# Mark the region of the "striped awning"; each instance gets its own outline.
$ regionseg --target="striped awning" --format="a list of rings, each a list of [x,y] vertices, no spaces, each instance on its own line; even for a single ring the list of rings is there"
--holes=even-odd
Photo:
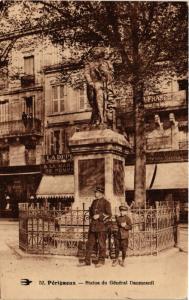
[[[152,164],[146,165],[146,189],[158,190],[162,189],[187,189],[188,185],[188,163],[186,162],[176,162],[174,163],[166,163]],[[126,166],[125,169],[125,189],[129,191],[130,190],[134,190],[134,166]]]

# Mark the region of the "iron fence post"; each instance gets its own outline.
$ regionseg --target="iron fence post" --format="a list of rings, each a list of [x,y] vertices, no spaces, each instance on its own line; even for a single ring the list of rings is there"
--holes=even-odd
[[[159,233],[159,206],[157,202],[156,213],[156,256],[158,254],[159,246],[159,235],[158,237]]]
[[[179,226],[178,222],[179,224],[179,217],[178,219],[179,213],[179,208],[177,205],[174,209],[174,226],[173,224],[174,228],[174,244],[175,242],[174,246],[177,247],[179,247],[180,235]]]
[[[82,216],[83,220],[82,219],[83,223],[82,221],[83,224],[83,246],[85,241],[85,235],[84,237],[85,233],[85,203],[81,204],[83,205],[83,218]]]
[[[154,231],[152,220],[152,212],[153,214],[152,205],[150,208],[150,253],[152,256],[153,249],[152,251],[153,247],[152,249],[153,245],[153,236],[152,235],[154,234],[153,229]]]

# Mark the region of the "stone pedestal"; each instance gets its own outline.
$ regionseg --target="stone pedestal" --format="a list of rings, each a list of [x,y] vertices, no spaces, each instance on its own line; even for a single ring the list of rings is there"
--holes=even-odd
[[[125,188],[124,184],[125,170],[125,158],[130,148],[129,144],[123,135],[120,134],[109,129],[96,129],[98,130],[83,131],[74,133],[69,142],[70,147],[74,158],[74,163],[75,197],[74,207],[81,207],[84,202],[87,209],[94,198],[94,190],[97,185],[104,186],[106,199],[110,201],[113,209],[125,201]]]

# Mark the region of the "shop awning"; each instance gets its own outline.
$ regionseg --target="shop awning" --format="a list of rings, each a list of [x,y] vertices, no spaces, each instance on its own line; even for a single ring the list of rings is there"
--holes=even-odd
[[[188,163],[186,162],[181,162],[179,163],[166,163],[158,164],[157,167],[157,173],[153,184],[152,189],[187,189],[188,185]]]
[[[18,175],[16,176],[25,175],[34,175],[41,174],[41,172],[21,172],[17,173],[1,173],[0,176],[13,176]]]
[[[41,181],[37,191],[36,194],[37,197],[60,197],[73,196],[74,194],[74,176],[72,175],[60,175],[50,176],[44,175]]]
[[[167,163],[146,165],[146,189],[150,189],[154,190],[159,189],[187,189],[188,185],[188,163],[186,162],[181,162],[179,163]],[[125,169],[125,189],[129,191],[130,190],[134,190],[134,166],[126,166]]]
[[[128,190],[134,190],[134,166],[126,166],[125,169],[125,189]],[[152,181],[154,172],[156,167],[154,163],[153,165],[147,165],[146,168],[146,187],[148,190],[150,186]]]

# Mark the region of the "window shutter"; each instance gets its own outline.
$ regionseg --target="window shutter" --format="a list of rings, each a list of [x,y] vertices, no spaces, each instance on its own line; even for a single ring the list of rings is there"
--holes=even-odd
[[[0,122],[7,122],[8,120],[9,108],[9,104],[8,100],[3,100],[5,101],[0,101]]]
[[[83,89],[79,89],[79,108],[80,110],[84,110],[85,106],[85,100],[84,89],[82,88]]]
[[[54,154],[54,136],[53,132],[50,132],[50,153],[51,155]]]
[[[61,140],[62,144],[62,153],[63,155],[66,151],[66,144],[65,133],[65,129],[63,129],[61,133],[62,142]]]

